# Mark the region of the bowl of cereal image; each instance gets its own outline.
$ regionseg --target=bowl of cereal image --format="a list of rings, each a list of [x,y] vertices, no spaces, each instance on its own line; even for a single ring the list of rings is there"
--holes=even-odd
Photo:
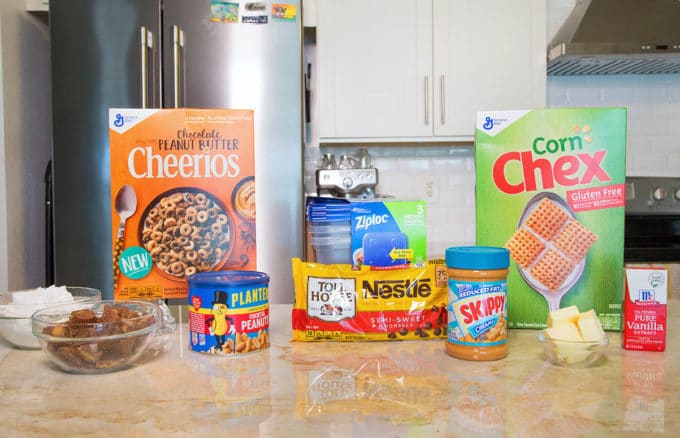
[[[238,216],[247,221],[251,222],[255,221],[256,213],[255,182],[254,176],[248,176],[237,183],[232,192],[231,200],[234,211]]]
[[[53,363],[64,371],[81,374],[96,374],[112,372],[130,367],[145,352],[159,325],[159,308],[155,303],[142,301],[116,300],[93,303],[77,303],[63,304],[39,310],[32,315],[31,320],[33,334],[38,340],[42,349]]]
[[[40,344],[31,331],[31,315],[36,311],[54,305],[77,302],[96,302],[101,300],[101,292],[96,289],[85,287],[50,286],[46,288],[41,287],[27,290],[8,292],[0,292],[0,336],[16,348],[25,349],[40,349]]]
[[[227,260],[233,248],[233,237],[234,231],[229,213],[221,201],[207,191],[190,187],[181,187],[164,192],[154,198],[143,211],[139,224],[138,237],[141,244],[150,254],[155,268],[164,277],[178,281],[185,281],[186,277],[201,272],[216,270]]]

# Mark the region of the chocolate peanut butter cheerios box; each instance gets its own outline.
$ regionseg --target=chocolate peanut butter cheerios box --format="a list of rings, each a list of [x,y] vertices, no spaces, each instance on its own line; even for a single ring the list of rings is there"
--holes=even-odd
[[[188,290],[186,278],[194,273],[230,269],[255,269],[256,256],[255,239],[255,197],[253,112],[248,110],[200,109],[109,109],[109,130],[110,148],[114,299],[184,298]]]
[[[545,328],[549,311],[573,305],[584,311],[594,308],[605,330],[620,330],[623,283],[623,263],[626,149],[626,108],[559,108],[522,111],[491,111],[478,113],[475,138],[476,182],[476,220],[477,244],[504,247],[510,250],[511,263],[508,279],[508,327],[513,328]]]

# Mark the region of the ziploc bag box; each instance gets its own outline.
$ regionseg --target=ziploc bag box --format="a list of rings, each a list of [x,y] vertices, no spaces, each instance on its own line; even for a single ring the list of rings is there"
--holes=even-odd
[[[559,108],[522,111],[479,112],[477,116],[475,143],[476,175],[476,216],[477,244],[509,248],[512,260],[508,276],[508,327],[513,328],[545,328],[549,311],[575,304],[580,311],[595,310],[605,331],[620,330],[622,325],[624,219],[625,197],[626,108]]]
[[[351,200],[350,205],[351,241],[352,261],[354,265],[368,265],[376,267],[393,268],[408,266],[423,266],[426,260],[426,242],[427,238],[425,201],[414,201],[394,200],[390,201],[360,200]]]

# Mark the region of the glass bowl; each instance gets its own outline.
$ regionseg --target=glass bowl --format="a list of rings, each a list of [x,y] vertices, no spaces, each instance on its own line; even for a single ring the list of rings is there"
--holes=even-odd
[[[159,325],[160,313],[159,308],[155,303],[142,301],[121,300],[117,301],[109,300],[96,303],[73,303],[54,306],[37,311],[32,316],[32,330],[41,347],[51,361],[64,371],[80,374],[97,374],[117,371],[131,366],[147,349]]]
[[[605,361],[608,343],[608,335],[605,333],[600,341],[568,341],[552,339],[547,336],[544,331],[540,331],[537,336],[542,345],[546,357],[553,363],[560,366],[571,367],[589,367],[596,366]]]
[[[65,302],[47,302],[31,304],[13,304],[13,292],[0,292],[0,336],[17,348],[26,349],[39,349],[40,345],[38,341],[33,335],[31,325],[31,316],[34,312],[43,308],[64,303]],[[66,287],[73,297],[73,302],[96,302],[101,300],[101,292],[96,289],[85,287],[69,287]]]

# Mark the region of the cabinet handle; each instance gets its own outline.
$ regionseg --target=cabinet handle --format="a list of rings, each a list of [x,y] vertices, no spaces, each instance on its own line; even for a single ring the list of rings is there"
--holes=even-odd
[[[148,102],[148,59],[147,42],[148,38],[147,29],[145,26],[140,26],[140,49],[141,79],[141,108],[147,108]]]
[[[429,76],[425,76],[424,85],[424,91],[425,99],[424,97],[425,107],[425,125],[428,126],[429,124]]]
[[[174,96],[174,108],[180,108],[180,103],[181,89],[180,85],[181,63],[180,61],[181,51],[184,46],[184,33],[177,25],[172,26],[173,32],[173,66],[174,80],[173,84]]]
[[[446,121],[446,114],[445,95],[446,97],[445,88],[445,75],[441,75],[440,82],[441,82],[440,93],[440,105],[441,125],[445,125]]]

